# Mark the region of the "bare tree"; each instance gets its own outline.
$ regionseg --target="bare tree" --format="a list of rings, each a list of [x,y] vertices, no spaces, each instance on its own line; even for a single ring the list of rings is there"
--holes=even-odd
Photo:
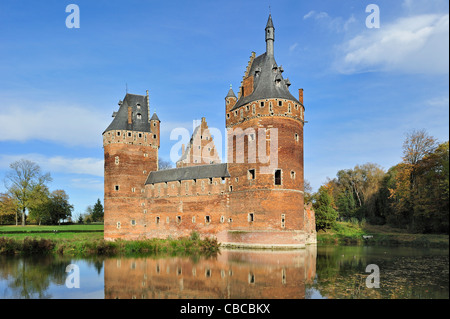
[[[159,158],[158,161],[158,170],[162,170],[171,169],[172,167],[172,163],[169,161],[165,160],[161,158]]]
[[[419,130],[413,130],[408,133],[406,138],[403,144],[403,158],[404,162],[414,165],[418,163],[425,156],[434,152],[438,145],[437,140],[433,137],[428,135],[428,133],[423,129]]]
[[[42,174],[39,165],[29,160],[22,159],[10,164],[10,170],[7,174],[4,183],[7,190],[11,197],[17,201],[18,207],[22,214],[22,225],[25,226],[25,218],[26,212],[34,200],[34,195],[36,188],[41,187],[52,180],[50,173]],[[16,214],[16,216],[16,226],[18,223]]]

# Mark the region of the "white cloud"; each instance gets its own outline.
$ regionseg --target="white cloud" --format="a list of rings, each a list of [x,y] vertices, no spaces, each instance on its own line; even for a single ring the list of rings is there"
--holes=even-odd
[[[40,105],[34,102],[23,102],[17,105],[7,104],[3,108],[0,114],[0,141],[20,141],[41,140],[50,141],[69,146],[79,145],[89,147],[100,147],[102,144],[101,132],[109,125],[107,117],[103,114],[87,108],[72,105],[62,104],[52,104]]]
[[[86,189],[96,191],[103,191],[104,189],[104,184],[103,179],[87,178],[75,178],[70,180],[70,186],[75,187],[73,188]]]
[[[390,24],[384,24],[378,29],[367,29],[344,44],[341,48],[341,56],[336,62],[336,69],[343,73],[355,73],[371,71],[399,71],[407,73],[430,74],[448,74],[449,46],[449,15],[427,14],[429,15],[417,15],[398,19]]]
[[[26,159],[34,162],[40,166],[43,172],[58,173],[65,173],[89,175],[103,177],[104,173],[104,163],[103,159],[91,158],[71,158],[60,156],[49,157],[41,154],[23,154],[19,155],[0,155],[0,169],[8,169],[10,164],[15,161],[22,159]]]
[[[356,22],[356,18],[352,15],[346,20],[341,17],[332,17],[326,12],[317,12],[313,10],[306,14],[303,18],[305,20],[310,19],[314,19],[318,23],[330,31],[339,32],[347,31],[352,23]]]

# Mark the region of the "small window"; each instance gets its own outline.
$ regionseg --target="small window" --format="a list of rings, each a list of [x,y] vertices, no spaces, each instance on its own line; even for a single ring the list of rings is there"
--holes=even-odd
[[[180,224],[182,219],[181,216],[177,216],[177,223]]]
[[[119,185],[115,185],[115,191],[119,191]]]
[[[260,102],[260,107],[264,107],[264,102]]]
[[[294,179],[295,179],[295,172],[293,171],[291,171],[291,178]]]
[[[225,217],[223,216],[221,216],[220,221],[220,223],[224,223],[225,219]]]
[[[230,114],[228,112],[227,114],[227,118],[229,119],[230,118]]]
[[[154,133],[153,138],[156,139],[157,137],[156,133],[155,135]]]
[[[248,216],[248,222],[254,222],[254,214],[253,213],[249,213]]]
[[[158,224],[160,223],[160,218],[161,217],[157,216],[155,221],[157,225]]]
[[[213,178],[209,178],[209,184],[212,184],[213,182]]]
[[[230,184],[229,188],[229,192],[232,192],[233,188]]]
[[[255,275],[253,273],[249,273],[248,278],[249,285],[250,284],[255,284]]]
[[[139,113],[137,113],[137,119],[141,119],[142,117],[143,116]]]
[[[121,223],[119,222],[118,221],[116,225],[117,229],[120,229],[121,227]]]
[[[228,221],[230,224],[232,222],[232,218],[229,218]]]
[[[135,188],[132,188],[131,191],[132,192],[134,193],[135,192]]]
[[[142,133],[138,133],[138,137],[141,138],[142,138]]]
[[[196,222],[196,218],[194,215],[192,218],[192,223],[195,223]]]
[[[130,132],[128,132],[128,137],[131,137],[132,135],[132,133]]]
[[[275,186],[276,185],[281,185],[281,171],[282,170],[279,169],[275,170],[274,179]]]
[[[299,140],[299,136],[296,132],[294,137],[296,142],[300,141]]]
[[[205,218],[205,223],[209,224],[211,221],[211,219],[209,215],[206,215]]]
[[[285,214],[281,214],[281,228],[285,228]]]
[[[156,126],[156,122],[154,122],[153,124],[154,128]]]
[[[115,160],[115,164],[118,165],[119,165],[120,160],[118,155],[117,157],[116,155]]]
[[[121,134],[121,132],[119,130],[117,133],[117,136],[120,136]]]
[[[282,106],[282,101],[278,101],[278,106],[282,107],[280,106]]]
[[[255,179],[255,169],[249,169],[248,172],[248,179],[253,180]]]
[[[131,225],[134,226],[136,225],[136,220],[132,219],[134,220],[131,220]]]

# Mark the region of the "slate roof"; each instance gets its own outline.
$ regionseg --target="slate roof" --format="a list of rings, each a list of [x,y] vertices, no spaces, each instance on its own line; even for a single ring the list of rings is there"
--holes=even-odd
[[[159,118],[156,113],[155,111],[150,120],[156,120],[160,122],[161,122],[159,119]]]
[[[254,59],[248,75],[254,77],[254,89],[252,93],[245,97],[241,95],[232,110],[234,110],[250,102],[262,99],[273,98],[287,99],[292,100],[300,104],[300,103],[290,92],[288,86],[290,84],[288,80],[287,81],[283,79],[281,69],[277,65],[274,57],[264,53]]]
[[[230,88],[226,97],[224,98],[232,97],[236,98],[235,94],[231,86],[230,87]]]
[[[151,131],[148,117],[147,96],[143,95],[139,95],[127,93],[125,97],[120,106],[118,111],[113,113],[114,119],[105,131],[116,130],[128,130],[144,132],[149,132]],[[128,125],[128,108],[130,105],[132,108],[132,123]],[[138,109],[138,103],[141,106]],[[137,117],[140,113],[140,118]]]
[[[202,179],[220,177],[230,177],[227,163],[216,164],[202,165],[179,168],[170,169],[158,171],[154,171],[150,173],[147,179],[146,184],[151,184],[165,182],[178,181],[185,180]]]

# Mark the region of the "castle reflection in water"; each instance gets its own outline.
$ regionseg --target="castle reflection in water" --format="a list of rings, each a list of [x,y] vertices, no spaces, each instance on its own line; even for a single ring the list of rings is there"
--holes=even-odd
[[[242,299],[246,298],[257,299],[279,298],[294,299],[305,299],[305,288],[307,284],[311,284],[315,277],[317,249],[314,244],[305,249],[285,251],[245,250],[222,250],[220,254],[215,257],[201,257],[196,259],[188,257],[167,257],[117,258],[104,260],[104,271],[105,299],[210,299]]]

